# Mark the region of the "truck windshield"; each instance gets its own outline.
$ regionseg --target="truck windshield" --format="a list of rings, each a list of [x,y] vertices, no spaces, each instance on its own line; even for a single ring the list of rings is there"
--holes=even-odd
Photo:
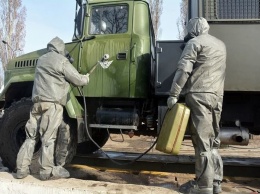
[[[91,13],[91,21],[90,23],[89,34],[95,35],[100,34],[111,34],[126,33],[128,29],[128,6],[126,5],[118,5],[114,6],[96,6],[92,8]]]

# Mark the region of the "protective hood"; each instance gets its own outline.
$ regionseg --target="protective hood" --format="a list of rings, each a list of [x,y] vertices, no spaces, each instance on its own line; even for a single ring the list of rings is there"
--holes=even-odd
[[[63,40],[58,37],[53,38],[47,45],[47,49],[49,51],[47,52],[54,51],[65,56],[65,45],[63,41]]]
[[[208,34],[209,28],[209,27],[208,23],[206,19],[202,17],[198,17],[200,18],[196,18],[190,19],[186,28],[187,28],[187,31],[188,35],[186,36],[189,36],[193,38],[203,34]]]

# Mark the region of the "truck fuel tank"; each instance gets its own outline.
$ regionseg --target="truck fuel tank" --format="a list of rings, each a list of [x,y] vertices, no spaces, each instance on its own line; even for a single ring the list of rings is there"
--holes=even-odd
[[[96,113],[96,119],[97,123],[101,124],[118,125],[129,125],[138,126],[139,122],[139,117],[136,110],[134,109],[113,108],[112,108],[99,108]]]

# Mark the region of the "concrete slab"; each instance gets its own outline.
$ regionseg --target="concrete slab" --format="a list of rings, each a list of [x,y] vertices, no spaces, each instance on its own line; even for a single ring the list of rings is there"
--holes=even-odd
[[[23,179],[16,179],[14,173],[9,173],[7,168],[3,166],[0,157],[0,194],[133,194],[131,193],[140,194],[162,194],[160,193],[169,194],[174,194],[179,193],[173,190],[165,188],[153,186],[147,186],[131,184],[122,184],[114,183],[103,181],[83,180],[75,178],[63,179],[44,181],[39,180],[39,175],[30,175]]]
[[[12,194],[14,193],[19,194],[42,194],[40,193],[49,194],[133,194],[131,193],[140,194],[162,194],[160,193],[169,194],[175,194],[179,192],[168,189],[159,187],[151,186],[146,186],[130,184],[119,184],[107,182],[94,181],[86,180],[81,180],[73,178],[65,179],[53,180],[45,181],[41,181],[35,176],[30,175],[24,179],[15,179],[15,175],[7,172],[0,172],[0,194]]]

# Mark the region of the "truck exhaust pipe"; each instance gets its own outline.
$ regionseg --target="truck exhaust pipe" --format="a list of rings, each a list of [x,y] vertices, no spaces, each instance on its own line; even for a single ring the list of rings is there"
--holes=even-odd
[[[248,145],[249,141],[249,130],[245,128],[241,127],[223,127],[225,128],[221,128],[220,131],[219,137],[222,145]]]

